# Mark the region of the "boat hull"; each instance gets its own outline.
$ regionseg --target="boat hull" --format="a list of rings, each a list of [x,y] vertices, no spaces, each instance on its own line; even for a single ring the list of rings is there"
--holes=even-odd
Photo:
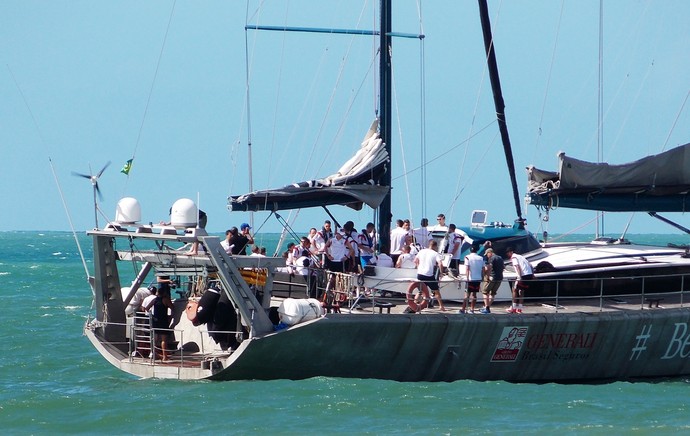
[[[401,381],[503,380],[513,382],[586,382],[680,376],[690,374],[690,310],[682,308],[659,311],[623,311],[604,313],[463,316],[459,315],[331,315],[273,334],[247,341],[227,360],[225,368],[209,377],[216,380],[257,379],[303,379],[319,376],[387,379]]]

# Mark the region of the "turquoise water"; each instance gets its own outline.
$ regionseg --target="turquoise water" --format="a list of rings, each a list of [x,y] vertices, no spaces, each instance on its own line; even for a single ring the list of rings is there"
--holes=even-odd
[[[690,387],[685,379],[647,383],[614,383],[602,385],[513,384],[501,382],[405,383],[375,380],[317,378],[300,381],[184,382],[168,380],[138,380],[110,366],[80,333],[86,316],[90,312],[91,294],[72,234],[57,232],[0,232],[0,289],[3,304],[0,333],[0,429],[9,434],[144,434],[169,432],[315,434],[327,433],[370,434],[445,434],[538,432],[555,433],[619,434],[632,431],[642,434],[669,434],[690,430]],[[641,242],[687,242],[685,237],[661,235],[630,235],[630,239]],[[79,236],[88,260],[91,256],[88,237]],[[274,235],[263,239],[270,252],[275,244]]]

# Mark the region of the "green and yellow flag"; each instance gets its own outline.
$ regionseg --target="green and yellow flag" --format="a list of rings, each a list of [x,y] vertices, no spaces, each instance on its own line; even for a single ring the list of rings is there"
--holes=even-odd
[[[121,173],[123,173],[126,175],[128,175],[132,167],[132,165],[133,159],[128,159],[125,164],[121,170]]]

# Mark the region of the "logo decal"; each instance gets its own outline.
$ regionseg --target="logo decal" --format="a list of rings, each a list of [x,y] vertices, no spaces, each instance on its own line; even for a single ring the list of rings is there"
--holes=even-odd
[[[490,362],[511,362],[516,361],[521,348],[525,341],[528,329],[527,325],[520,327],[504,327],[503,331],[497,345]]]

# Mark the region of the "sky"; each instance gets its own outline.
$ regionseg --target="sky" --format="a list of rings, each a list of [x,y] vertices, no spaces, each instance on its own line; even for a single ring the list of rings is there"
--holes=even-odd
[[[377,41],[369,37],[328,34],[245,31],[245,24],[370,29],[377,25],[376,1],[172,1],[60,1],[6,0],[0,3],[0,146],[2,152],[0,231],[35,230],[87,230],[95,227],[91,183],[71,173],[96,173],[110,161],[100,180],[99,223],[113,218],[118,199],[132,196],[141,203],[143,223],[166,220],[169,207],[179,198],[192,198],[209,216],[207,229],[215,233],[251,220],[256,232],[279,232],[279,222],[267,213],[229,212],[226,197],[250,191],[250,174],[254,189],[273,188],[334,173],[357,149],[376,113]],[[689,142],[690,110],[684,103],[690,91],[689,25],[690,1],[604,0],[601,40],[599,0],[550,0],[488,1],[521,198],[525,195],[527,165],[556,171],[558,151],[585,160],[622,164]],[[443,212],[451,222],[464,226],[475,208],[489,211],[489,221],[512,222],[516,216],[486,71],[477,2],[473,0],[394,1],[393,31],[425,35],[424,40],[395,38],[393,45],[393,218],[409,218],[415,223]],[[540,233],[595,233],[592,211],[553,210],[547,221],[525,203],[521,204],[530,230]],[[630,233],[666,233],[674,230],[643,214],[608,214],[604,230],[611,234]],[[279,212],[300,234],[328,219],[323,209]],[[339,222],[353,220],[359,229],[374,218],[372,209],[331,208]],[[603,134],[598,134],[600,85],[603,92]],[[135,159],[129,176],[119,172],[127,160]],[[686,215],[670,213],[670,217],[688,226]]]

